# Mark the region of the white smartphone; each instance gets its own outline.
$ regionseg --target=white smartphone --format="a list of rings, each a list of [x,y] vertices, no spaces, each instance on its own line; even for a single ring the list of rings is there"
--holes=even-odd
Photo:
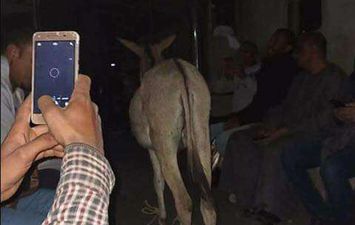
[[[56,32],[36,32],[33,36],[33,49],[32,72],[32,108],[31,119],[34,124],[46,124],[38,105],[38,101],[41,96],[46,95],[50,95],[57,106],[66,107],[69,102],[71,96],[74,88],[75,82],[78,76],[79,62],[79,34],[74,31],[60,31]]]

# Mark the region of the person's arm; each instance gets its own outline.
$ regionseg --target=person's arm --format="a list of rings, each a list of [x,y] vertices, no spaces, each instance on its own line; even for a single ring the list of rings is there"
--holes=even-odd
[[[26,173],[34,161],[44,158],[57,156],[58,157],[63,157],[63,149],[48,131],[47,126],[38,126],[34,128],[30,128],[29,124],[31,108],[31,99],[29,96],[19,109],[14,123],[7,137],[1,145],[1,202],[10,198],[18,189]]]
[[[109,196],[114,184],[114,176],[108,162],[104,157],[104,152],[100,118],[98,112],[97,106],[91,101],[90,94],[90,89],[91,81],[87,76],[79,75],[70,101],[67,107],[64,109],[57,107],[50,96],[44,96],[39,99],[39,107],[48,126],[51,133],[62,146],[66,146],[61,172],[61,176],[55,199],[51,210],[43,224],[87,224],[104,225],[108,224],[108,214]]]
[[[109,164],[105,157],[94,148],[88,145],[82,144],[71,144],[65,148],[66,154],[63,159],[63,163],[61,171],[61,177],[57,188],[55,200],[49,213],[42,225],[57,224],[92,224],[99,225],[108,224],[108,214],[109,196],[116,180]]]
[[[1,142],[2,144],[7,135],[10,130],[11,127],[14,122],[15,118],[15,113],[13,109],[11,107],[11,101],[12,95],[8,88],[7,88],[3,85],[1,85]]]
[[[316,109],[311,116],[307,118],[303,118],[303,120],[299,123],[294,122],[295,125],[293,126],[295,131],[299,130],[302,131],[310,128],[315,129],[321,131],[328,132],[328,129],[335,125],[334,114],[334,106],[329,102],[333,99],[338,99],[341,95],[342,89],[341,91],[342,86],[345,76],[341,73],[336,71],[329,75],[322,83],[318,84],[317,88],[322,88],[322,96],[318,97],[314,103]]]

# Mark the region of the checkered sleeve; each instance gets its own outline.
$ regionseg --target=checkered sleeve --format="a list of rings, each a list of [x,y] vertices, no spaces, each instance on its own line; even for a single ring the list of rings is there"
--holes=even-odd
[[[115,182],[115,178],[112,170],[106,158],[95,149],[90,146],[82,144],[71,144],[65,148],[66,153],[64,157],[61,172],[61,177],[57,188],[54,202],[51,209],[42,225],[47,225],[51,224],[60,225],[76,224],[85,225],[108,225],[108,213],[109,197]]]

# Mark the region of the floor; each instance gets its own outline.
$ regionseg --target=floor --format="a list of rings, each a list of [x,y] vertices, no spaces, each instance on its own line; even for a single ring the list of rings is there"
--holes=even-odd
[[[154,225],[158,224],[154,214],[145,213],[141,212],[146,202],[152,206],[157,206],[155,193],[152,179],[153,175],[150,160],[147,151],[139,147],[132,136],[127,132],[113,132],[106,138],[107,150],[107,155],[109,156],[111,164],[116,174],[117,181],[114,193],[112,194],[110,214],[111,218],[111,225]],[[240,210],[237,205],[230,203],[227,199],[227,194],[214,189],[213,191],[217,206],[218,224],[223,225],[258,225],[265,224],[251,218],[246,218],[240,215]],[[167,208],[168,218],[167,225],[173,224],[173,221],[176,215],[172,196],[168,188],[165,188],[165,200]],[[308,216],[303,212],[295,212],[294,220],[284,221],[280,224],[300,225],[307,224]],[[197,207],[195,205],[193,216],[193,224],[198,225],[203,224]],[[184,158],[182,155],[181,160],[180,168],[184,168]],[[185,180],[189,190],[189,182]],[[184,177],[187,175],[183,172]]]

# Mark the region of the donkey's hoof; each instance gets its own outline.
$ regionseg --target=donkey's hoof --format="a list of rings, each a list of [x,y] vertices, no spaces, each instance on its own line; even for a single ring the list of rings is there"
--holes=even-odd
[[[166,225],[166,219],[160,218],[158,220],[159,225]]]
[[[178,216],[176,217],[175,217],[172,223],[172,225],[181,225],[182,224]]]

